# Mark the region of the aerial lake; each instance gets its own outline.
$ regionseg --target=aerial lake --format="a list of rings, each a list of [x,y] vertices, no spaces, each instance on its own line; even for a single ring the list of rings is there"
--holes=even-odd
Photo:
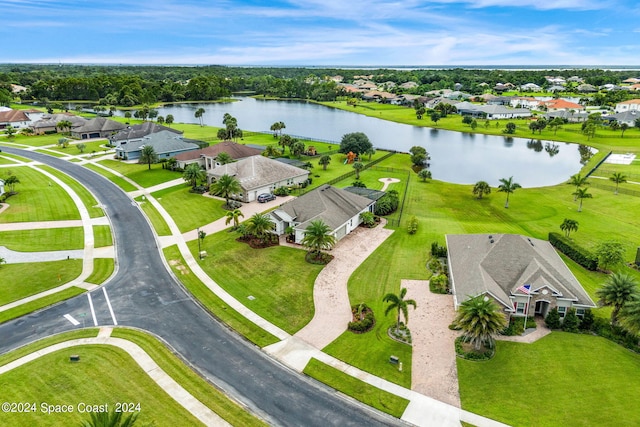
[[[274,122],[283,121],[287,127],[283,132],[298,137],[339,142],[343,135],[352,132],[364,132],[376,148],[407,152],[413,145],[423,146],[430,154],[430,168],[434,179],[463,184],[473,184],[481,179],[496,187],[500,178],[514,177],[514,181],[525,187],[537,187],[554,185],[565,181],[581,169],[581,152],[585,153],[584,146],[581,151],[577,144],[540,141],[527,137],[508,137],[458,132],[401,124],[307,102],[263,100],[240,96],[236,102],[203,104],[175,104],[159,108],[159,115],[173,114],[175,122],[200,123],[195,117],[195,111],[201,107],[205,109],[203,121],[206,125],[223,127],[222,121],[224,113],[229,113],[237,119],[239,127],[246,131],[267,131]],[[429,118],[425,118],[425,123],[430,123]],[[501,120],[502,127],[507,120]]]

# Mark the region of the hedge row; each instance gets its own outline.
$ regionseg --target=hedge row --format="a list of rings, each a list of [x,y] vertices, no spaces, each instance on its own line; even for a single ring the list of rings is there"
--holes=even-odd
[[[560,251],[582,266],[592,271],[597,271],[598,261],[596,256],[587,250],[579,246],[574,242],[564,237],[560,233],[550,232],[549,235],[549,242]]]

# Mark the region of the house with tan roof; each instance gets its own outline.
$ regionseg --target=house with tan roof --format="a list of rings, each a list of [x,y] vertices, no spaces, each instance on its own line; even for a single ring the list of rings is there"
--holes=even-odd
[[[202,149],[187,152],[176,155],[177,167],[184,169],[188,164],[197,163],[204,169],[209,170],[221,165],[216,160],[219,154],[226,153],[234,160],[238,160],[252,156],[261,155],[262,151],[256,148],[251,147],[231,141],[223,141],[219,143]]]
[[[233,198],[246,203],[251,202],[256,200],[258,195],[264,193],[272,193],[276,188],[283,187],[293,186],[301,184],[308,181],[309,171],[293,166],[260,155],[256,155],[239,160],[236,162],[221,165],[207,171],[207,177],[209,184],[226,174],[235,177],[239,182],[242,189],[241,193],[233,195]]]
[[[585,310],[596,306],[582,286],[562,260],[551,244],[547,241],[514,234],[466,234],[464,235],[446,235],[448,265],[455,308],[469,298],[481,295],[494,300],[503,310],[506,316],[529,316],[538,315],[545,317],[551,309],[557,308],[562,319],[571,307],[576,309],[576,314],[580,317],[584,315]]]
[[[618,113],[634,110],[640,110],[640,99],[633,99],[625,101],[616,104],[615,108],[615,112]]]
[[[565,110],[567,111],[571,110],[578,111],[583,111],[586,109],[583,105],[564,100],[565,99],[551,99],[553,100],[544,101],[541,105],[546,108],[548,112],[552,112]]]
[[[71,136],[78,139],[106,138],[119,131],[125,128],[125,124],[108,119],[104,117],[97,117],[87,121],[86,123],[81,126],[71,128]]]
[[[23,110],[15,110],[9,109],[8,111],[4,111],[0,112],[0,129],[5,129],[9,126],[11,126],[15,129],[20,129],[28,127],[31,123],[31,121],[27,115]]]
[[[297,198],[290,200],[268,214],[275,225],[275,232],[279,235],[285,234],[288,227],[293,227],[296,243],[301,243],[305,235],[305,231],[312,221],[322,220],[330,229],[330,234],[334,236],[337,242],[359,226],[362,221],[360,215],[365,212],[373,212],[375,201],[357,194],[325,184]]]

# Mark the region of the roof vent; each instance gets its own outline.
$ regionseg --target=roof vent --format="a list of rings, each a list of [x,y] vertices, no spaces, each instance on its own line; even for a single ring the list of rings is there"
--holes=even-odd
[[[494,240],[492,239],[491,238],[490,243],[494,243]]]
[[[488,238],[491,239],[494,237],[491,235],[489,235]]]

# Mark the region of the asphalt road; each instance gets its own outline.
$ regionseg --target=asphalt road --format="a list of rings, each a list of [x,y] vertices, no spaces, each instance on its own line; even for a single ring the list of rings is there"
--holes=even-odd
[[[203,310],[179,284],[165,266],[151,228],[138,206],[119,188],[101,175],[73,163],[38,153],[5,147],[1,147],[3,151],[27,157],[49,165],[73,177],[87,187],[105,207],[105,211],[111,222],[117,249],[117,271],[115,277],[101,288],[36,313],[0,325],[0,353],[4,353],[17,347],[50,335],[79,328],[83,325],[74,326],[62,316],[68,314],[90,326],[94,326],[89,305],[91,300],[99,325],[111,325],[115,323],[108,306],[109,300],[117,324],[139,328],[157,335],[169,344],[201,374],[272,425],[293,426],[357,426],[400,425],[401,421],[344,398],[329,388],[293,371],[273,360],[256,347],[242,339]]]

